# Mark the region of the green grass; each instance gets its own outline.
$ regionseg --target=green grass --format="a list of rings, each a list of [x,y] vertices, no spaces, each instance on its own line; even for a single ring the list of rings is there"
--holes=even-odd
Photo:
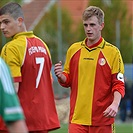
[[[120,124],[116,124],[116,133],[133,133],[133,123],[122,123]]]
[[[54,131],[49,132],[51,133],[68,133],[68,124],[61,124],[61,128]]]
[[[116,133],[133,133],[133,123],[122,123],[120,124],[116,124],[115,129],[116,129]],[[52,133],[68,133],[67,128],[68,130],[68,125],[66,124],[61,124],[61,128],[54,131],[49,132]]]

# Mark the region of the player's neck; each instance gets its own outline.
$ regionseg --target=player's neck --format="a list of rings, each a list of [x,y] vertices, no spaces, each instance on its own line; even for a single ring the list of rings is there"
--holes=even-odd
[[[90,47],[96,46],[100,44],[102,41],[102,37],[98,38],[97,40],[93,41],[92,41],[87,38],[86,43],[87,46]]]

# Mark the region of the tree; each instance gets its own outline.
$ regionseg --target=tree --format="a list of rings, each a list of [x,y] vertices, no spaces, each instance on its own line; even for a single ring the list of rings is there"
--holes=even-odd
[[[35,27],[34,32],[34,33],[45,41],[49,48],[52,56],[53,63],[59,62],[58,61],[58,30],[57,9],[57,5],[54,5],[44,16],[37,26]],[[63,9],[61,9],[62,21],[61,28],[62,26],[62,56],[63,62],[64,60],[66,51],[71,43],[74,41],[73,33],[72,28],[72,19],[67,11]]]
[[[116,39],[116,25],[118,21],[120,25],[120,40],[117,41],[120,41],[120,45],[120,49],[123,59],[124,63],[130,63],[132,62],[133,52],[132,45],[133,47],[132,33],[133,27],[131,26],[132,24],[132,16],[129,14],[127,9],[128,9],[126,4],[125,1],[117,0],[90,0],[89,5],[94,5],[100,7],[105,13],[105,26],[103,30],[102,35],[107,41],[117,46],[119,45],[119,44],[115,44],[117,43]],[[82,31],[81,32],[78,37],[81,39],[83,39],[85,36],[83,28],[82,23],[81,23],[78,30]]]

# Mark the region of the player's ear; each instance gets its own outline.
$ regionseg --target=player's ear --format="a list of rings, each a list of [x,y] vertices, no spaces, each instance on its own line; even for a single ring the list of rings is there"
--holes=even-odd
[[[18,20],[19,25],[22,25],[23,21],[24,21],[22,17],[19,17]]]
[[[100,26],[100,30],[102,30],[104,27],[104,22],[102,22]]]

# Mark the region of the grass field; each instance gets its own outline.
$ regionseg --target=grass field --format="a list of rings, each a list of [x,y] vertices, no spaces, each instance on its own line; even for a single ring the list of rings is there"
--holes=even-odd
[[[115,129],[116,127],[116,133],[133,133],[133,123],[122,123],[120,124],[116,124]],[[49,132],[52,133],[67,133],[67,126],[69,125],[65,124],[61,124],[61,128],[57,130]]]

